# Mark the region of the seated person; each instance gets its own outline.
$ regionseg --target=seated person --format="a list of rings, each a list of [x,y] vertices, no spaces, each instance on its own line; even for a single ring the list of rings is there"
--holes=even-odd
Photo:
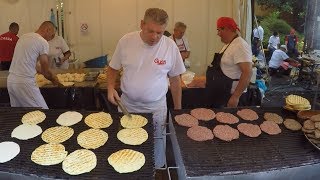
[[[300,65],[297,61],[289,57],[286,53],[287,49],[286,45],[282,45],[281,44],[280,49],[275,50],[272,55],[271,59],[269,62],[269,73],[271,76],[276,74],[278,72],[288,75],[289,75],[291,69],[289,68],[290,66],[288,65],[294,66],[296,67]]]

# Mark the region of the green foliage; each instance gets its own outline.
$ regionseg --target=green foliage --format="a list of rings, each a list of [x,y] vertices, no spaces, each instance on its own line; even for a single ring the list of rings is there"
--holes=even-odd
[[[280,43],[281,44],[285,44],[284,40],[286,35],[288,35],[292,27],[285,21],[281,19],[279,19],[279,12],[274,12],[262,19],[261,21],[261,25],[264,29],[264,36],[263,47],[266,48],[267,48],[268,44],[268,39],[269,41],[270,36],[272,36],[273,32],[277,31],[279,33]],[[296,32],[296,34],[298,37],[299,40],[298,47],[300,51],[302,49],[304,36]]]

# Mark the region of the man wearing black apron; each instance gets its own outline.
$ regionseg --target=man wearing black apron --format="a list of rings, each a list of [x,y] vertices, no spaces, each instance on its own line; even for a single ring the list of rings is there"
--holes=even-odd
[[[221,37],[221,41],[226,44],[223,49],[219,53],[215,53],[214,59],[211,64],[208,68],[206,74],[206,85],[208,98],[213,108],[230,107],[234,107],[241,106],[245,105],[245,95],[242,93],[246,92],[246,89],[249,84],[252,73],[252,55],[251,48],[245,40],[238,36],[237,31],[241,31],[233,19],[228,17],[222,17],[218,19],[217,24],[218,35]]]

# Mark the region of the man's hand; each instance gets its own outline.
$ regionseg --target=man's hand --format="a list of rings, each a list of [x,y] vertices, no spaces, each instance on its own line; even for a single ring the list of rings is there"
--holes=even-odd
[[[237,107],[239,102],[239,97],[235,95],[232,95],[229,100],[227,104],[227,107]]]
[[[107,94],[108,96],[108,101],[115,105],[117,105],[116,100],[120,100],[120,98],[117,91],[113,88],[112,89],[110,88],[107,93],[109,94]]]

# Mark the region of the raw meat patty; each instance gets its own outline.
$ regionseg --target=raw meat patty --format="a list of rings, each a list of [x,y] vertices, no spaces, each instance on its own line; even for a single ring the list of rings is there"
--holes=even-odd
[[[266,133],[270,135],[275,135],[281,133],[281,129],[280,129],[279,125],[272,121],[264,121],[260,126],[261,130]]]
[[[215,114],[213,110],[205,108],[198,108],[191,110],[191,115],[200,120],[208,121],[213,119],[215,118]]]
[[[239,122],[239,119],[237,117],[230,113],[218,112],[216,115],[217,122],[218,121],[222,123],[229,124],[234,124]]]
[[[252,137],[257,137],[261,134],[261,130],[259,126],[257,125],[246,123],[241,123],[237,125],[237,128],[239,131],[240,132],[247,136]]]
[[[180,114],[182,115],[177,115],[175,116],[175,120],[179,125],[188,127],[197,126],[198,126],[198,120],[194,117],[189,114]]]
[[[187,132],[187,136],[193,140],[198,141],[204,141],[211,140],[215,137],[214,136],[211,130],[205,127],[201,126],[194,126],[190,128],[189,128]]]
[[[243,110],[238,110],[237,115],[241,117],[244,120],[253,121],[258,119],[259,118],[257,113],[254,111],[250,109],[241,109]]]
[[[231,141],[235,139],[238,139],[239,137],[239,132],[238,130],[233,128],[228,125],[217,125],[213,130],[213,132],[214,136],[215,136],[222,140],[227,141]]]

